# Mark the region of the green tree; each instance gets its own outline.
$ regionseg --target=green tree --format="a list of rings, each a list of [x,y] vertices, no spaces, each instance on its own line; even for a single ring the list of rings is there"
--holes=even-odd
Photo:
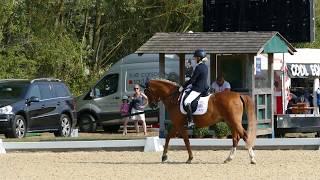
[[[85,90],[115,62],[121,57],[132,53],[152,36],[156,32],[183,32],[191,30],[196,31],[201,31],[201,18],[202,0],[179,0],[175,1],[167,0],[108,0],[54,0],[5,0],[0,2],[0,78],[23,78],[50,77],[59,78],[67,82],[76,96]]]

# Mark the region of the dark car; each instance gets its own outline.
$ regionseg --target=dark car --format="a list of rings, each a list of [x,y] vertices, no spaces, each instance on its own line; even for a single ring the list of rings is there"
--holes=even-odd
[[[27,132],[53,132],[57,136],[63,136],[65,137],[70,136],[72,128],[76,125],[75,101],[66,85],[58,79],[40,78],[42,79],[26,80],[0,80],[0,133],[4,133],[6,137],[15,138],[24,138]]]

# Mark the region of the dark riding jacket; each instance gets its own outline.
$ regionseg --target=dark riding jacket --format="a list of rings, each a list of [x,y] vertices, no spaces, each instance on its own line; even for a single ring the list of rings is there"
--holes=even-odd
[[[196,67],[192,75],[192,76],[189,81],[188,81],[182,86],[185,88],[190,84],[192,84],[192,86],[191,90],[201,93],[205,93],[209,88],[208,83],[207,85],[208,71],[208,67],[203,63],[199,63]]]

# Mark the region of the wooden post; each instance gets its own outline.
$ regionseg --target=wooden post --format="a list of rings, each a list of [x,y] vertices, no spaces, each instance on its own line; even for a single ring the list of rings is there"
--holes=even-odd
[[[165,55],[164,53],[160,53],[159,56],[159,77],[161,78],[165,78]]]
[[[182,86],[184,84],[185,80],[185,54],[180,53],[179,55],[178,53],[179,59],[179,82]]]
[[[270,77],[269,81],[270,79],[269,85],[271,89],[271,108],[270,106],[271,110],[271,124],[272,138],[276,137],[275,136],[274,127],[274,102],[275,104],[274,99],[274,77],[273,64],[274,58],[273,53],[269,53],[268,56],[268,76]]]
[[[216,80],[217,76],[217,54],[210,54],[210,84],[211,84]]]
[[[221,53],[220,55],[217,55],[216,58],[216,76],[222,75],[221,62],[223,60],[223,56]],[[220,58],[217,57],[219,56]]]
[[[247,77],[247,86],[249,90],[249,94],[255,102],[255,96],[254,92],[255,86],[255,74],[254,70],[255,72],[254,61],[254,55],[252,54],[248,54],[246,59],[247,63],[247,70],[248,68]]]
[[[161,138],[165,138],[165,108],[163,103],[160,103],[159,106],[159,125],[160,123],[159,136]],[[159,77],[161,78],[165,78],[165,55],[164,53],[160,53],[159,56]]]

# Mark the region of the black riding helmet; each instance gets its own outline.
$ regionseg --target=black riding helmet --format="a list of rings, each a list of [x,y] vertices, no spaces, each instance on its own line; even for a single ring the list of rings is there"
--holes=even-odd
[[[206,57],[206,53],[204,49],[197,49],[194,53],[194,57],[200,57],[202,60],[202,58]]]

